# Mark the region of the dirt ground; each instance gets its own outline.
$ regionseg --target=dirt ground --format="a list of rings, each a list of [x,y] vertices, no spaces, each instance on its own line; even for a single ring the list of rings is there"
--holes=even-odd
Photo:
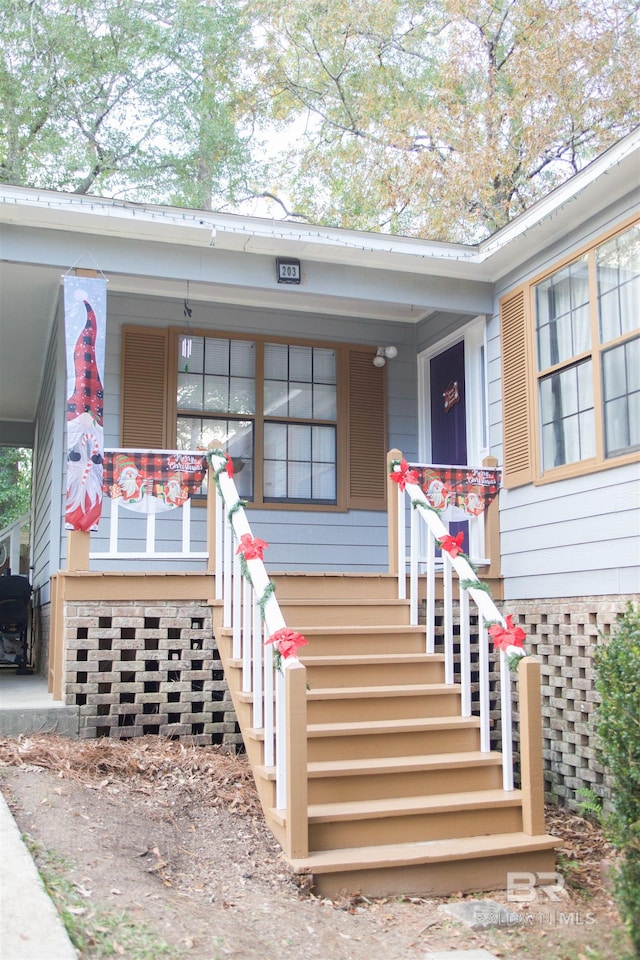
[[[519,914],[520,922],[511,926],[474,932],[437,912],[443,900],[401,899],[368,900],[351,891],[340,901],[323,900],[300,888],[262,820],[250,772],[244,758],[221,753],[214,748],[190,747],[157,738],[127,741],[72,741],[53,736],[40,735],[21,739],[0,738],[0,786],[22,833],[38,845],[37,859],[53,855],[83,906],[74,910],[90,922],[92,915],[108,916],[122,914],[146,927],[173,949],[166,956],[194,960],[422,960],[428,951],[483,948],[502,958],[551,960],[620,960],[631,953],[600,864],[613,856],[597,827],[577,816],[549,809],[549,829],[560,837],[560,861],[567,879],[564,898],[554,902],[540,896],[529,904],[508,903],[504,890],[485,895]],[[118,943],[117,923],[113,931],[112,953],[137,958]],[[103,956],[88,946],[82,957]]]

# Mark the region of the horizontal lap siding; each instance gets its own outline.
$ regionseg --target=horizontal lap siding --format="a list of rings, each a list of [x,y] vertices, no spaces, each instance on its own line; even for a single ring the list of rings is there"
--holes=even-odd
[[[501,552],[505,599],[518,599],[640,593],[640,464],[602,470],[585,476],[534,486],[530,481],[500,493]],[[544,271],[625,220],[637,207],[637,198],[630,194],[568,235],[561,238],[497,283],[495,313],[487,326],[487,354],[490,444],[492,453],[504,468],[507,455],[503,443],[503,420],[506,416],[505,389],[501,371],[503,345],[500,330],[499,301],[517,294],[524,282]],[[517,397],[512,396],[512,411],[516,409]],[[531,437],[531,444],[539,442],[536,437]]]

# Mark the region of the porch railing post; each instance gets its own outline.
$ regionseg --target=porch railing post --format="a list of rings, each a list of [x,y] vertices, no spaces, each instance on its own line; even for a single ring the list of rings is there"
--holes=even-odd
[[[206,541],[208,558],[207,563],[207,574],[215,575],[216,569],[218,542],[217,517],[217,490],[214,477],[214,472],[211,463],[209,463],[207,476]],[[209,450],[219,447],[219,441],[214,441],[209,446]]]
[[[522,657],[518,666],[520,723],[520,755],[523,826],[523,833],[533,836],[545,834],[544,815],[544,790],[540,677],[540,662],[532,657]]]
[[[306,668],[296,660],[284,667],[287,724],[286,731],[287,746],[286,753],[286,808],[287,812],[286,827],[287,854],[292,858],[300,858],[308,856],[308,802],[307,759],[307,707]]]
[[[398,555],[398,508],[399,492],[398,485],[387,478],[387,485],[388,542],[389,566],[389,574],[398,575],[400,559]],[[397,449],[391,449],[387,455],[387,476],[389,475],[391,461],[402,459],[402,453]]]
[[[69,530],[67,537],[67,571],[88,571],[90,568],[90,561],[89,557],[90,549],[90,536],[89,532],[78,530]]]
[[[501,576],[500,544],[499,511],[498,495],[489,503],[484,512],[485,557],[489,558],[489,568],[483,570],[483,576],[490,578],[497,578]],[[495,457],[489,456],[483,459],[483,466],[494,470],[498,465],[498,461]]]

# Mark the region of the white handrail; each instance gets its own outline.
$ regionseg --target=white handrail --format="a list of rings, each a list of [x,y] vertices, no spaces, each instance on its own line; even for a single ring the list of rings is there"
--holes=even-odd
[[[215,565],[216,595],[223,603],[223,626],[232,631],[233,657],[242,663],[242,691],[251,695],[252,726],[264,734],[264,764],[276,768],[276,809],[285,809],[287,805],[287,790],[286,733],[287,725],[284,670],[300,662],[293,654],[280,660],[281,670],[274,670],[274,647],[266,642],[271,636],[286,625],[263,561],[258,556],[245,560],[248,579],[243,574],[242,565],[236,548],[244,535],[254,538],[234,481],[224,469],[216,473],[216,542]]]
[[[30,523],[30,514],[25,514],[15,520],[0,531],[0,565],[3,565],[7,560],[9,567],[14,574],[20,574],[20,554],[21,536],[22,532]]]
[[[454,556],[442,549],[442,563],[444,598],[444,634],[445,680],[447,684],[454,684],[453,596],[452,577],[453,569],[457,573],[460,586],[460,671],[463,716],[471,716],[471,674],[469,598],[473,600],[478,612],[479,660],[479,694],[480,748],[482,752],[490,752],[490,711],[488,623],[497,623],[505,627],[505,620],[465,556],[460,554]],[[426,570],[426,652],[433,653],[435,649],[435,556],[436,542],[441,542],[448,534],[448,530],[438,513],[428,502],[424,492],[418,484],[407,482],[405,486],[405,496],[398,494],[398,554],[399,584],[407,582],[407,560],[404,544],[404,532],[407,528],[406,517],[407,506],[425,522],[427,530]],[[513,757],[513,733],[511,703],[512,685],[507,655],[500,650],[501,723],[503,778],[503,788],[507,791],[514,790]],[[410,525],[411,535],[408,564],[409,572],[411,623],[417,623],[418,593],[417,560],[419,538],[416,517],[412,516]]]

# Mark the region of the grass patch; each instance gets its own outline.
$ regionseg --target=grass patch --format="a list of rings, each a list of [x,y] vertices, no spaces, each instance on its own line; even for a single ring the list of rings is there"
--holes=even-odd
[[[123,956],[130,960],[180,960],[180,955],[175,949],[159,938],[145,925],[135,920],[122,911],[111,911],[99,908],[88,899],[84,890],[67,876],[74,863],[54,851],[45,850],[26,834],[23,838],[35,861],[44,885],[60,914],[70,939],[80,954],[81,960],[101,960],[105,958]]]

